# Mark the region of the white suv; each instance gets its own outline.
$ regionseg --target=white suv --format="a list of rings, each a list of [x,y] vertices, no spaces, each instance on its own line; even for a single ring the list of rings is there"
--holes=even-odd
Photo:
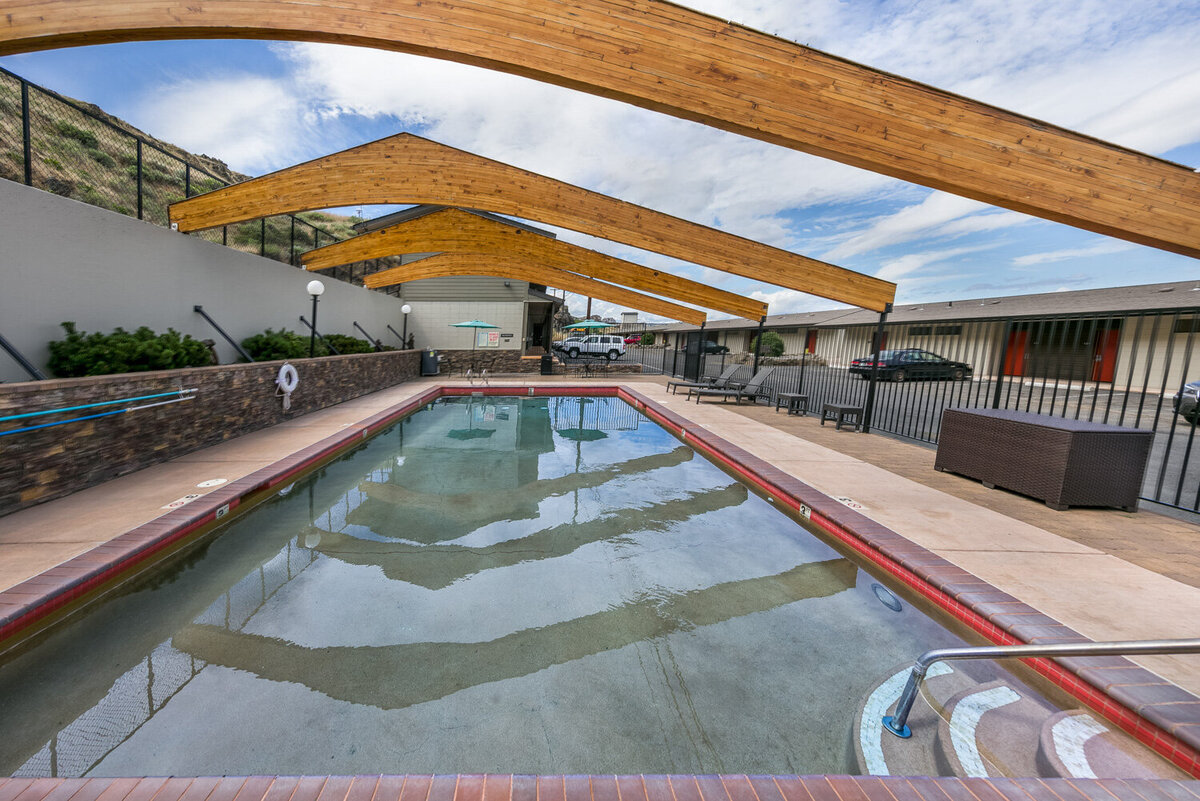
[[[575,358],[582,354],[606,356],[610,361],[615,360],[625,353],[625,344],[622,336],[616,335],[589,335],[581,341],[569,341],[565,343],[568,356]]]

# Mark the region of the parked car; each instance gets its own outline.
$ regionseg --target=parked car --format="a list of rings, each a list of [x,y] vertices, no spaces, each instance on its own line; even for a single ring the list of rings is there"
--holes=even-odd
[[[576,358],[581,355],[604,356],[611,361],[617,359],[625,353],[625,344],[622,337],[618,335],[590,335],[580,341],[564,340],[564,349],[569,357]]]
[[[705,354],[724,354],[728,353],[730,349],[727,346],[718,344],[716,342],[705,340],[703,343],[703,349]]]
[[[1200,422],[1200,380],[1186,383],[1181,391],[1173,396],[1173,403],[1175,412],[1183,417],[1190,423]]]
[[[577,345],[583,342],[586,337],[578,336],[572,336],[560,341],[554,342],[552,346],[553,349],[565,352],[573,345]]]
[[[896,382],[921,378],[962,380],[972,375],[973,370],[971,366],[965,363],[951,360],[937,354],[920,349],[910,348],[909,349],[887,350],[880,351],[877,369],[880,377]],[[872,370],[872,356],[866,356],[852,361],[849,369],[850,373],[858,375],[862,379],[868,379]]]
[[[638,334],[624,338],[624,344],[629,345],[639,345],[642,339],[642,335]]]

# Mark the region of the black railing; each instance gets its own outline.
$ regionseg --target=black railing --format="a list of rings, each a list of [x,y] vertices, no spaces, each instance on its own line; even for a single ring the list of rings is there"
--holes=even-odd
[[[956,380],[950,368],[938,379],[909,375],[897,382],[888,369],[881,369],[871,411],[871,430],[931,444],[938,443],[942,411],[948,408],[1002,408],[1132,427],[1156,432],[1141,495],[1142,499],[1194,512],[1200,510],[1200,471],[1191,459],[1200,448],[1197,433],[1200,411],[1186,417],[1176,412],[1174,397],[1188,382],[1200,379],[1200,307],[1194,308],[1049,316],[1034,318],[947,319],[916,323],[890,322],[883,326],[884,349],[920,348],[964,365],[963,378]],[[867,406],[869,379],[849,369],[851,361],[869,356],[875,324],[839,328],[783,329],[784,354],[763,361],[777,367],[766,383],[772,390],[808,394],[810,410],[828,401]],[[743,364],[734,379],[745,381],[751,374],[748,332],[705,331],[709,351],[730,347],[728,353],[705,352],[703,374],[717,376],[731,363]],[[685,370],[684,338],[672,333],[667,347],[630,348],[624,360],[640,362],[646,371],[682,377]]]
[[[0,167],[1,177],[163,226],[169,226],[168,207],[172,203],[232,184],[237,176],[221,177],[200,163],[192,163],[158,143],[137,134],[74,101],[0,67]],[[344,238],[295,215],[283,215],[197,232],[196,236],[296,266],[300,252]]]

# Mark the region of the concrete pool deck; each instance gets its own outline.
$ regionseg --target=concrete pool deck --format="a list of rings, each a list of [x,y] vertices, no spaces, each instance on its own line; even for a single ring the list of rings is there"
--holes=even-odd
[[[933,472],[931,449],[881,436],[864,436],[819,425],[816,417],[798,418],[767,408],[708,402],[697,404],[666,392],[665,378],[622,375],[613,379],[587,379],[588,384],[628,384],[654,400],[908,538],[1094,640],[1195,637],[1195,610],[1200,609],[1200,536],[1196,526],[1147,511],[1131,514],[1113,510],[1075,510],[1056,512],[1035,501],[998,490],[987,490],[969,479]],[[433,387],[464,385],[462,380],[440,377],[407,382],[111,481],[73,495],[0,518],[0,589],[8,588],[163,514],[174,500],[212,490],[196,486],[214,479],[236,480]],[[1200,696],[1200,656],[1138,658],[1136,662]],[[580,379],[525,376],[496,378],[497,385],[580,385]]]

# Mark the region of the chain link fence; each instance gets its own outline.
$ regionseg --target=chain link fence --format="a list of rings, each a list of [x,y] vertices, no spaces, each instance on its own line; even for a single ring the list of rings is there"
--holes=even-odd
[[[0,68],[0,177],[163,226],[169,226],[170,204],[235,183],[242,177],[231,173],[221,176],[219,167],[190,161],[182,151],[126,129],[100,113]],[[309,249],[348,238],[346,234],[329,229],[332,218],[317,211],[301,215],[282,215],[194,233],[200,238],[297,266],[299,254]]]

